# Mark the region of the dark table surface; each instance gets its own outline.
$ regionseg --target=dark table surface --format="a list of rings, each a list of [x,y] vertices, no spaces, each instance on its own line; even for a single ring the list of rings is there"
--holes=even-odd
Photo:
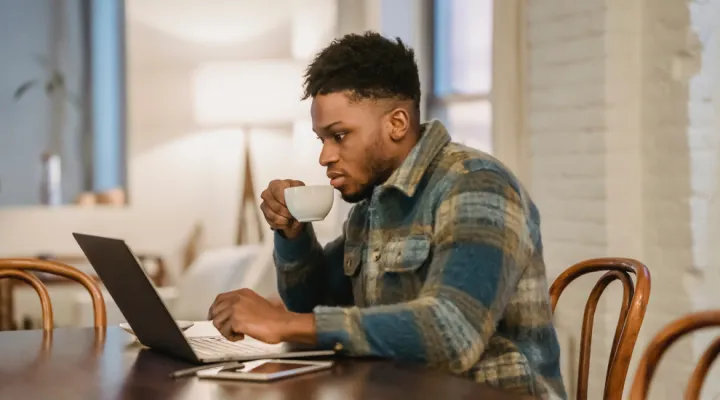
[[[439,400],[462,399],[522,399],[471,381],[447,374],[385,361],[338,359],[333,369],[269,383],[257,383],[200,379],[195,377],[175,379],[167,377],[170,372],[192,366],[144,348],[135,342],[133,336],[116,327],[109,327],[105,330],[60,328],[49,334],[39,331],[0,331],[0,399],[253,399],[257,400],[328,399],[428,399]]]

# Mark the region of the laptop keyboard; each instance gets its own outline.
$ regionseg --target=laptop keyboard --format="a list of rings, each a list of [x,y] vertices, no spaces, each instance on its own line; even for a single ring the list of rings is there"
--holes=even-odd
[[[188,340],[192,348],[197,352],[200,357],[241,355],[253,355],[267,353],[269,349],[258,346],[254,346],[241,341],[237,342],[232,342],[222,337],[190,337]]]

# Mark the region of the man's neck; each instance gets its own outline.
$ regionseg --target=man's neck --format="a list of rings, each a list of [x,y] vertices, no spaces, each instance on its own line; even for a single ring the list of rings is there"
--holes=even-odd
[[[408,132],[403,143],[399,146],[396,157],[393,158],[392,169],[391,173],[400,167],[407,158],[417,144],[419,143],[421,135],[421,130],[419,126],[418,128]]]

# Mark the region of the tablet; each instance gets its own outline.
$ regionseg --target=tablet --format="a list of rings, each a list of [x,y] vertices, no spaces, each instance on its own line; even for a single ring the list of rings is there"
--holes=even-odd
[[[243,380],[256,381],[270,381],[287,378],[312,372],[328,369],[332,368],[333,362],[329,361],[294,360],[284,359],[268,359],[266,360],[260,360],[244,362],[242,366],[235,368],[218,367],[199,371],[195,374],[200,378],[217,379]]]

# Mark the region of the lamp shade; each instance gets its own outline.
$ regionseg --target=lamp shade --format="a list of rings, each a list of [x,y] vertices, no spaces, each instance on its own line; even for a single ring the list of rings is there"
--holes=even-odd
[[[328,45],[335,35],[337,30],[337,23],[338,13],[337,0],[305,0],[294,2],[292,16],[292,50],[293,58],[303,60],[308,60],[312,59],[314,55]]]

